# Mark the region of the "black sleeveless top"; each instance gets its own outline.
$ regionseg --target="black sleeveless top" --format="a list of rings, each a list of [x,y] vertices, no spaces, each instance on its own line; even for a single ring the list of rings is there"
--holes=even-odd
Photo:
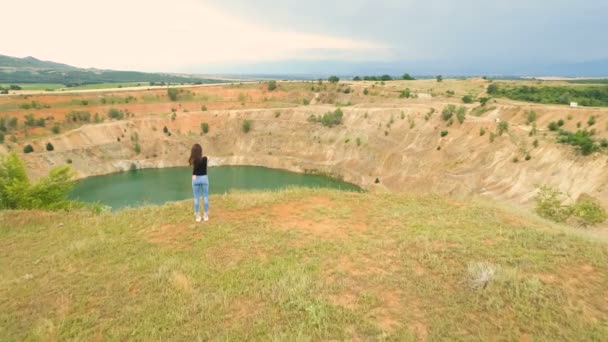
[[[197,161],[193,161],[193,173],[191,174],[198,176],[202,176],[207,175],[207,158],[205,155],[204,157]]]

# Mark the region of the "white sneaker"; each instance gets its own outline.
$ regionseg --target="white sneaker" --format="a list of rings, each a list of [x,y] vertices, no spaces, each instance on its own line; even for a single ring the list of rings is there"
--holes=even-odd
[[[196,217],[196,222],[201,222],[201,216],[197,214]]]
[[[203,217],[204,221],[208,221],[209,219],[208,214],[206,213],[204,213]]]

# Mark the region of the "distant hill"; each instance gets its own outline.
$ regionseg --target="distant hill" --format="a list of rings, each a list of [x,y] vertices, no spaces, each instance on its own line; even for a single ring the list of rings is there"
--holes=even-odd
[[[159,73],[148,73],[132,71],[122,71],[78,68],[65,64],[48,61],[43,61],[33,57],[20,58],[2,55],[0,55],[0,83],[57,83],[72,86],[101,83],[128,82],[149,82],[174,84],[189,83],[219,83],[224,81],[214,79],[204,78],[194,76],[178,75]]]
[[[77,68],[65,64],[52,62],[48,61],[43,61],[30,56],[24,58],[20,58],[2,55],[0,55],[0,67],[21,68],[32,68],[55,69],[77,69]]]

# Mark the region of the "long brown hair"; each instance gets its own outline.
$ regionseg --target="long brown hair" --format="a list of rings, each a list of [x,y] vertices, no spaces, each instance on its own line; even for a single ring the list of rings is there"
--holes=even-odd
[[[202,153],[203,153],[201,145],[197,143],[192,146],[191,153],[189,160],[189,165],[194,165],[198,163],[202,158]]]

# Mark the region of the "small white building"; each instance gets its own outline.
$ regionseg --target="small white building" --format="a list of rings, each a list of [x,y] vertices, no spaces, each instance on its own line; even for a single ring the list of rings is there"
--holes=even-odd
[[[574,108],[578,107],[578,103],[576,102],[570,102],[570,107]]]

